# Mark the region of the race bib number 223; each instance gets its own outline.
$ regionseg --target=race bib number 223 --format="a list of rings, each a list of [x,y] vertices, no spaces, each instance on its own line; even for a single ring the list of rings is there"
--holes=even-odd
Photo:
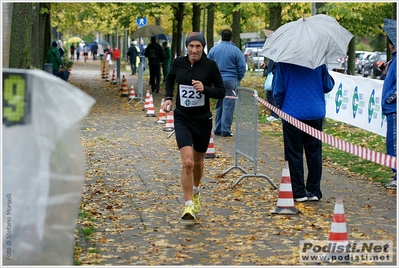
[[[180,105],[184,107],[195,107],[204,106],[205,102],[205,97],[202,93],[198,91],[192,86],[184,85],[180,85],[179,87],[180,101]]]

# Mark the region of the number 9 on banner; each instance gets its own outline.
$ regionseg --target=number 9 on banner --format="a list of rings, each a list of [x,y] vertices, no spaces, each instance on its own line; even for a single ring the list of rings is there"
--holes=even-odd
[[[27,84],[27,74],[21,74],[3,73],[3,125],[9,126],[21,124],[22,125],[30,123],[30,92],[29,88],[30,88]]]

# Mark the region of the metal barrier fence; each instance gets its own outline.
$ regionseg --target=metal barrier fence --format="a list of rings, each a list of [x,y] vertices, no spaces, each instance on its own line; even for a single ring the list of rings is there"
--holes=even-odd
[[[134,98],[130,99],[129,103],[134,100],[137,99],[141,100],[140,101],[134,105],[136,105],[141,103],[145,103],[145,97],[143,92],[144,90],[143,78],[144,72],[143,63],[140,62],[138,68],[138,87],[137,96]]]
[[[257,139],[258,131],[257,125],[258,123],[258,102],[256,98],[258,95],[256,90],[242,87],[237,87],[236,108],[236,115],[235,150],[235,165],[226,170],[222,175],[226,174],[233,169],[237,168],[246,174],[239,177],[234,183],[232,187],[234,187],[242,180],[247,177],[261,177],[266,179],[276,189],[278,188],[274,182],[266,175],[257,173],[258,152],[257,145],[258,137]],[[243,167],[239,166],[238,161],[239,155],[253,162],[254,168],[254,173],[248,173]]]

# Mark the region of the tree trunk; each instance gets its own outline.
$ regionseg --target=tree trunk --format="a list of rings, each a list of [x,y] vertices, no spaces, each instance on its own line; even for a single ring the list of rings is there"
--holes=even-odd
[[[239,48],[241,49],[240,44],[241,39],[240,38],[241,27],[240,22],[241,15],[239,10],[233,12],[233,24],[232,26],[233,38],[232,42]],[[239,3],[234,3],[234,5],[235,7],[239,5]]]
[[[174,12],[173,31],[172,40],[172,46],[171,46],[173,58],[175,56],[173,55],[181,56],[182,54],[182,43],[181,45],[182,35],[183,22],[184,14],[184,3],[177,3],[177,6],[172,6],[172,8]]]
[[[269,30],[275,30],[281,26],[282,8],[281,4],[277,3],[279,4],[272,4],[270,7],[270,13]]]
[[[11,26],[12,14],[12,10],[13,4],[8,2],[4,3],[2,3],[3,7],[3,29],[2,27],[3,33],[2,37],[3,39],[3,45],[2,50],[3,56],[3,60],[2,64],[3,68],[9,68],[10,45]]]
[[[192,31],[195,32],[200,32],[200,27],[201,9],[201,5],[197,3],[193,3],[192,6],[193,11],[192,20]]]
[[[213,47],[214,41],[213,34],[214,36],[214,10],[215,4],[213,3],[209,3],[207,7],[208,18],[207,21],[207,27],[206,31],[207,31],[206,35],[207,39],[207,51],[211,51],[209,50]]]

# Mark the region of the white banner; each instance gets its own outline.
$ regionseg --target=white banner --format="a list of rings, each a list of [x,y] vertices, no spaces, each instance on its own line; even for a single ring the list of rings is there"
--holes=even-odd
[[[347,75],[331,71],[329,72],[336,84],[331,92],[325,95],[326,99],[326,117],[335,120],[343,122],[386,137],[386,117],[382,114],[381,103],[381,98],[383,82],[382,80],[372,79]]]

